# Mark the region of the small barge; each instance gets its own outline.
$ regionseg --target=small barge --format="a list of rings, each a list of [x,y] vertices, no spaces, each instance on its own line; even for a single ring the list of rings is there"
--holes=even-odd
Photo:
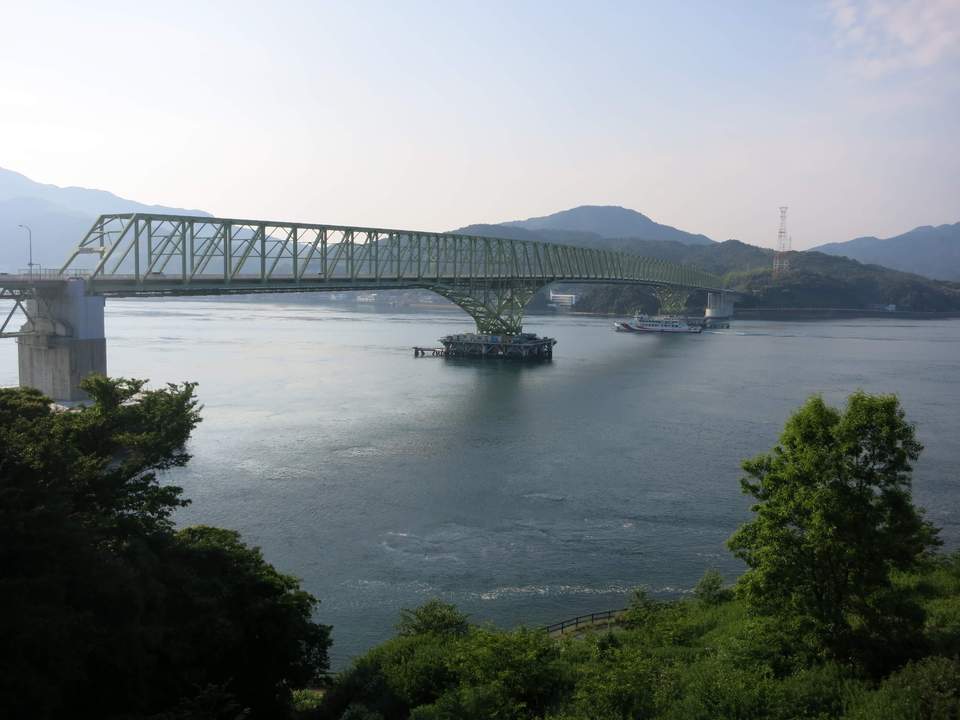
[[[415,357],[430,356],[492,359],[545,360],[552,358],[553,348],[557,341],[553,338],[541,337],[531,333],[523,333],[516,335],[493,335],[474,333],[460,333],[439,338],[442,348],[433,348],[413,347]]]

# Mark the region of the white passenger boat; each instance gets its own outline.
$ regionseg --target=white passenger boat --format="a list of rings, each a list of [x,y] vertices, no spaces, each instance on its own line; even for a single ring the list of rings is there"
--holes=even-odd
[[[652,333],[701,333],[702,327],[698,325],[690,326],[684,318],[673,316],[648,316],[644,314],[637,313],[632,321],[615,322],[614,327],[617,332]]]

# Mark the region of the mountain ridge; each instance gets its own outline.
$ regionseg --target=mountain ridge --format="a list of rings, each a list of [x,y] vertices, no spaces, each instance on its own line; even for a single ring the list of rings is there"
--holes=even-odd
[[[582,205],[576,207],[543,216],[504,222],[498,225],[534,230],[556,230],[576,232],[587,232],[607,238],[634,237],[650,240],[672,240],[687,244],[710,244],[715,242],[706,235],[690,233],[669,225],[658,223],[638,211],[614,205]]]
[[[960,281],[960,222],[935,226],[923,225],[901,234],[887,238],[868,236],[858,237],[848,241],[829,243],[812,248],[812,250],[836,256],[842,256],[863,262],[881,265],[894,269],[922,275],[936,280]]]
[[[145,212],[176,215],[210,216],[210,213],[200,210],[142,203],[124,198],[108,191],[74,186],[63,187],[52,184],[37,182],[20,173],[0,167],[0,271],[13,272],[26,266],[28,258],[28,236],[18,225],[31,227],[34,262],[44,267],[58,267],[66,258],[69,252],[83,237],[99,215],[107,213]]]
[[[834,243],[790,256],[793,270],[784,277],[773,279],[771,271],[773,251],[733,240],[720,242],[653,221],[642,213],[617,206],[583,205],[549,215],[501,223],[467,225],[458,231],[469,234],[560,243],[602,249],[623,250],[696,267],[727,278],[729,286],[749,294],[753,304],[842,303],[857,305],[891,304],[918,309],[946,309],[960,307],[960,285],[930,280],[883,263],[864,264],[859,258],[847,258],[861,247],[897,247],[913,237],[943,251],[956,247],[960,267],[960,225],[922,226],[900,236],[883,240],[865,236],[846,243]],[[139,203],[102,190],[37,183],[22,174],[0,168],[0,271],[12,271],[26,265],[26,238],[17,224],[29,225],[33,230],[34,262],[56,267],[90,227],[97,215],[110,212],[147,212],[182,215],[210,216],[205,211]],[[592,292],[598,312],[631,302],[632,293],[642,295],[644,289],[597,288]]]

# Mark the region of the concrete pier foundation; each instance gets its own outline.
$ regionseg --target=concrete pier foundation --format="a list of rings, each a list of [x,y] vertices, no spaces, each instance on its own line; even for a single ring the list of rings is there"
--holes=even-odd
[[[707,297],[707,304],[705,312],[705,319],[710,320],[728,320],[732,318],[734,313],[734,301],[732,295],[727,293],[716,293],[708,292]]]
[[[106,346],[104,330],[104,298],[86,295],[84,282],[80,279],[68,281],[55,290],[38,294],[37,299],[27,301],[29,315],[33,320],[21,329],[32,333],[17,338],[20,386],[36,388],[52,399],[59,401],[74,401],[86,399],[87,395],[79,387],[81,380],[91,373],[106,374]]]

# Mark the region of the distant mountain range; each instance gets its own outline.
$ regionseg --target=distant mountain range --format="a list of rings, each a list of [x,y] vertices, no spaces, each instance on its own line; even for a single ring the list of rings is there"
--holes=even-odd
[[[575,208],[545,216],[503,223],[504,226],[521,228],[533,231],[555,230],[573,232],[583,232],[595,234],[605,238],[638,238],[646,240],[672,241],[690,245],[709,245],[714,241],[702,234],[692,234],[667,225],[660,224],[639,212],[617,206],[580,206]]]
[[[940,282],[914,274],[816,251],[790,253],[790,271],[778,279],[772,276],[773,250],[754,246],[735,240],[715,242],[701,235],[693,235],[655,223],[639,213],[613,207],[583,207],[532,220],[492,225],[474,225],[461,228],[461,232],[509,238],[546,241],[607,249],[625,250],[674,262],[688,264],[725,277],[729,287],[745,292],[740,306],[796,308],[865,308],[895,305],[899,308],[920,311],[960,311],[960,285]],[[627,286],[584,286],[580,288],[584,295],[579,307],[587,312],[632,313],[635,309],[656,310],[656,302],[647,288]],[[679,232],[686,242],[673,239],[654,239],[620,234],[635,215],[642,219],[635,224],[652,235],[651,225],[665,230],[668,236]],[[704,299],[693,296],[692,304]]]
[[[786,307],[863,307],[892,304],[914,310],[960,310],[960,284],[932,280],[920,275],[960,281],[960,224],[923,227],[890,239],[865,238],[822,246],[818,251],[791,253],[791,271],[781,278],[771,277],[772,251],[733,240],[721,242],[653,221],[642,213],[616,206],[581,206],[546,216],[495,224],[469,225],[457,231],[471,234],[543,241],[629,251],[701,268],[726,277],[728,286],[745,292],[743,304]],[[16,172],[0,169],[0,271],[12,272],[27,265],[26,236],[19,224],[29,225],[33,229],[34,261],[48,267],[58,267],[100,214],[114,212],[146,212],[206,216],[204,211],[138,203],[104,191],[37,183]],[[582,308],[609,312],[637,306],[650,301],[648,290],[624,286],[590,288]]]
[[[892,238],[862,237],[845,242],[831,243],[819,246],[813,249],[827,254],[844,256],[865,263],[876,264],[941,280],[960,281],[960,222],[950,225],[922,226]]]
[[[603,245],[607,247],[628,247],[634,239],[677,242],[687,245],[709,245],[715,242],[703,234],[693,234],[654,221],[637,211],[617,206],[581,206],[545,216],[493,224],[478,224],[467,226],[456,231],[472,234],[481,234],[519,239],[537,239],[570,244]]]
[[[27,263],[27,233],[17,225],[27,225],[32,229],[34,262],[39,263],[44,267],[59,267],[65,260],[69,252],[83,237],[98,215],[106,213],[144,212],[208,216],[204,211],[145,204],[125,199],[106,191],[76,187],[59,187],[55,185],[38,183],[16,172],[0,168],[0,271],[12,272],[25,267]]]

